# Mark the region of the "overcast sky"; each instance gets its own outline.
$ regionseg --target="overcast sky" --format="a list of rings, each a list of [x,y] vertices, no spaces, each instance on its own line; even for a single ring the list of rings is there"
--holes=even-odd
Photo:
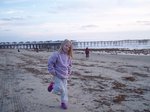
[[[150,0],[0,0],[0,42],[12,42],[17,41],[15,42],[26,41],[35,41],[62,40],[67,38],[72,40],[83,41],[98,41],[113,40],[136,39],[150,39]]]

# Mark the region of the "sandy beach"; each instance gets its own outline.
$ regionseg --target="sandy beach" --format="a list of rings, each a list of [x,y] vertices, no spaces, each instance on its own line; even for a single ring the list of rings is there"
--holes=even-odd
[[[37,52],[30,50],[21,50],[17,53],[17,49],[0,49],[0,108],[0,112],[150,112],[150,56],[138,55],[116,55],[96,53],[90,53],[90,58],[88,59],[85,58],[85,54],[81,52],[74,52],[73,65],[72,70],[72,74],[68,81],[69,97],[69,106],[68,110],[61,110],[60,105],[59,96],[52,94],[47,91],[47,87],[52,78],[47,69],[47,61],[52,52],[45,51],[41,51]]]

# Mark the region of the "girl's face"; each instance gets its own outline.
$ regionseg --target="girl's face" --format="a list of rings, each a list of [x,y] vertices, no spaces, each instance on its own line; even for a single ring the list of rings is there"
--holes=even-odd
[[[66,54],[67,53],[68,53],[71,47],[71,43],[67,42],[65,45],[64,43],[63,50]]]

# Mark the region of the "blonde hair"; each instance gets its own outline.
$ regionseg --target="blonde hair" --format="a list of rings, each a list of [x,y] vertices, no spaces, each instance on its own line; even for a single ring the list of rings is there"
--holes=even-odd
[[[63,51],[63,47],[66,43],[70,43],[71,44],[70,48],[68,52],[68,56],[72,58],[73,56],[73,51],[72,42],[70,40],[66,39],[61,43],[59,50],[59,52]]]

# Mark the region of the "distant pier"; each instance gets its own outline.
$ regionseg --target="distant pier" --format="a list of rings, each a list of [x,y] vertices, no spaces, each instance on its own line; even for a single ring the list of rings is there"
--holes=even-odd
[[[76,41],[72,40],[73,45],[73,49],[86,49],[84,48],[89,47],[91,49],[115,49],[119,48],[124,49],[150,49],[150,39],[145,39],[141,40],[127,40],[111,41]],[[28,41],[26,42],[0,42],[0,49],[58,49],[62,41],[34,41],[30,42]]]
[[[17,42],[19,43],[15,42],[1,42],[0,45],[0,49],[58,49],[61,43],[61,41],[38,41],[40,42],[35,41],[31,42],[27,41],[28,42]]]
[[[135,49],[150,49],[150,39],[144,39],[142,40],[127,40],[111,41],[88,41],[76,42],[75,44],[75,48],[78,49],[85,49],[87,47],[94,49],[98,49],[103,48],[101,49],[105,48],[103,49],[108,48],[120,48]]]

